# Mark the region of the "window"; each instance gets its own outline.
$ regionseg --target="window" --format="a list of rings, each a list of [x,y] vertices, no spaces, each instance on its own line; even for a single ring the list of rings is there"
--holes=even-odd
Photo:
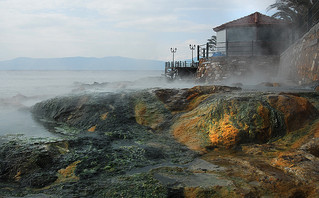
[[[256,27],[234,27],[227,29],[227,38],[228,42],[245,42],[249,41],[256,40]]]

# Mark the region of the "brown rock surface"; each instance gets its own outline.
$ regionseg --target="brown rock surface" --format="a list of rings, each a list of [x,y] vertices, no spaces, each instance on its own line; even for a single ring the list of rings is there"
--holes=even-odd
[[[209,114],[210,110],[209,108],[197,108],[194,110],[189,112],[182,115],[179,119],[175,121],[172,127],[172,132],[174,136],[175,139],[181,143],[187,145],[190,149],[202,152],[206,152],[206,146],[210,145],[208,135],[202,130],[206,130],[206,125],[204,121],[206,120],[206,114]]]
[[[195,108],[199,105],[199,103],[206,99],[212,94],[229,92],[237,90],[241,90],[242,89],[236,87],[218,86],[195,86],[195,87],[188,89],[159,89],[155,91],[155,93],[159,100],[162,101],[169,110],[176,113],[176,112],[187,111],[191,110]]]
[[[294,95],[286,94],[282,94],[278,95],[273,95],[267,96],[269,104],[276,109],[283,113],[286,125],[288,132],[300,129],[301,128],[310,121],[314,119],[318,114],[318,110],[315,108],[313,106],[306,98],[300,97]]]
[[[319,193],[319,143],[318,94],[314,92],[293,94],[231,91],[238,89],[220,86],[206,86],[187,89],[170,89],[152,90],[123,94],[83,96],[59,98],[45,102],[36,106],[36,112],[57,121],[84,130],[82,133],[64,132],[75,138],[67,141],[47,144],[30,144],[25,152],[21,152],[22,146],[13,142],[2,148],[0,164],[2,173],[0,179],[10,178],[10,181],[24,184],[29,188],[46,188],[42,191],[32,189],[36,192],[69,195],[73,193],[77,198],[83,195],[99,197],[128,197],[133,194],[139,197],[220,197],[316,197]],[[96,126],[93,133],[86,132],[91,126]],[[184,145],[193,150],[199,151],[202,155],[187,149]],[[7,192],[7,188],[0,188],[0,192]],[[178,144],[171,135],[179,142],[185,145]]]
[[[280,120],[279,115],[269,106],[263,104],[252,96],[244,97],[235,97],[225,95],[221,96],[215,97],[206,100],[205,103],[194,109],[180,116],[174,123],[172,130],[175,138],[182,143],[186,144],[189,148],[202,151],[212,147],[218,147],[233,148],[245,142],[253,142],[262,143],[279,134],[284,127]]]
[[[318,110],[305,98],[290,94],[280,94],[266,95],[258,93],[247,94],[221,94],[208,97],[198,106],[179,116],[171,128],[173,134],[176,139],[190,148],[202,152],[209,148],[216,147],[233,148],[245,143],[264,143],[275,137],[282,136],[287,132],[291,132],[300,129],[318,117]],[[192,100],[196,100],[196,96],[194,96]],[[183,107],[187,110],[187,106]]]

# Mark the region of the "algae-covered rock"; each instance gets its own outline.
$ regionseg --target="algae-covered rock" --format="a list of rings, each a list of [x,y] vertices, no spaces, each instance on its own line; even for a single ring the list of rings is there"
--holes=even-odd
[[[266,95],[259,93],[235,94],[224,94],[207,98],[203,103],[196,108],[180,116],[175,122],[172,127],[172,132],[177,140],[187,145],[189,148],[200,151],[204,151],[208,148],[215,147],[233,148],[244,143],[264,143],[275,137],[283,136],[286,133],[300,128],[318,117],[318,111],[306,98],[289,95],[280,94],[274,95]]]
[[[92,133],[97,132],[97,133],[106,132],[121,131],[129,136],[132,131],[141,129],[140,125],[148,127],[152,129],[161,129],[165,128],[167,124],[166,121],[171,119],[171,114],[155,96],[152,92],[146,90],[137,92],[121,93],[116,94],[112,93],[88,94],[54,98],[37,104],[33,108],[33,113],[38,119],[51,120],[58,123],[62,123],[70,127],[74,127],[80,130]]]
[[[0,155],[2,160],[0,162],[0,181],[8,181],[15,182],[19,183],[21,187],[29,187],[38,188],[43,187],[52,183],[58,178],[55,174],[60,165],[56,163],[61,153],[46,146],[51,144],[49,142],[45,143],[30,143],[22,141],[12,140],[1,145],[0,150]]]
[[[35,147],[26,142],[10,141],[5,145],[0,145],[0,170],[1,174],[0,187],[0,195],[6,194],[16,196],[23,196],[31,192],[43,193],[63,197],[67,196],[84,197],[102,197],[109,192],[115,193],[118,186],[123,186],[126,181],[120,181],[113,185],[115,179],[124,175],[128,172],[137,169],[163,163],[187,163],[195,157],[196,153],[189,150],[183,145],[177,143],[168,133],[154,133],[158,131],[162,132],[170,125],[169,121],[172,117],[171,112],[165,108],[163,103],[159,101],[153,92],[148,90],[138,92],[86,94],[59,97],[44,101],[35,105],[32,109],[36,119],[50,130],[61,135],[61,140],[49,142],[37,142]],[[154,189],[141,194],[150,197],[154,192],[167,193],[165,185],[159,192],[154,185]],[[139,188],[154,183],[148,183],[144,177],[143,180],[132,184]],[[136,188],[125,189],[128,195],[133,193]],[[123,195],[124,189],[118,193]],[[1,181],[6,182],[2,187]],[[9,188],[14,190],[6,192]],[[10,186],[7,182],[13,182]]]
[[[206,100],[205,103],[192,111],[183,115],[177,120],[172,128],[175,136],[179,141],[180,137],[185,135],[191,139],[191,140],[186,141],[186,145],[191,145],[191,148],[196,148],[196,150],[202,150],[211,147],[221,147],[232,148],[239,145],[239,144],[252,142],[257,143],[261,143],[269,140],[270,138],[284,134],[285,130],[285,127],[280,116],[277,111],[268,104],[259,96],[237,96],[223,95],[219,97],[212,97]],[[192,145],[192,142],[196,142],[196,146]]]
[[[69,126],[75,127],[84,131],[92,132],[99,131],[107,131],[111,129],[125,130],[130,127],[127,126],[135,123],[132,101],[130,97],[126,94],[114,94],[102,93],[100,94],[88,94],[54,98],[53,99],[36,104],[33,108],[33,112],[38,118],[50,120],[66,124]]]
[[[168,120],[170,120],[171,116],[171,112],[168,111],[160,101],[156,98],[154,94],[147,92],[142,92],[144,93],[139,93],[133,98],[135,98],[134,103],[134,110],[136,122],[141,125],[149,127],[154,130],[162,129],[168,126],[165,125],[169,125]]]
[[[315,93],[301,93],[297,94],[275,93],[241,92],[236,88],[220,86],[199,86],[189,89],[154,89],[116,93],[91,93],[58,97],[36,104],[32,109],[36,118],[53,132],[61,134],[59,140],[34,142],[0,139],[0,196],[11,196],[84,197],[260,197],[264,196],[277,197],[303,197],[315,195],[319,190],[318,180],[319,132],[318,122],[310,126],[313,121],[318,118],[317,108],[319,95]]]
[[[241,90],[242,89],[236,87],[220,86],[195,86],[195,87],[188,89],[161,89],[155,90],[155,93],[159,100],[163,102],[167,108],[168,109],[173,112],[187,111],[195,108],[211,94],[228,92]]]
[[[190,149],[202,152],[205,152],[207,147],[208,147],[212,146],[207,133],[205,130],[207,129],[207,115],[211,112],[211,108],[208,107],[204,105],[202,105],[195,109],[182,115],[176,120],[175,119],[174,123],[171,128],[173,134],[176,140],[188,146]]]
[[[268,101],[271,106],[278,110],[283,114],[284,114],[285,123],[287,127],[288,132],[300,129],[301,128],[306,124],[315,119],[319,114],[318,110],[305,98],[297,96],[290,94],[281,94],[277,95],[271,95],[267,96]]]
[[[285,127],[279,114],[272,108],[260,98],[253,96],[248,97],[244,96],[245,97],[233,97],[226,99],[218,99],[212,108],[210,115],[210,122],[208,126],[208,130],[209,138],[213,146],[223,146],[227,148],[231,148],[243,143],[263,143],[274,137],[282,135],[285,133]]]

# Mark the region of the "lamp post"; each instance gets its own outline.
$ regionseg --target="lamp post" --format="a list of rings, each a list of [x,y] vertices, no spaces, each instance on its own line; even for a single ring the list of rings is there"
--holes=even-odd
[[[192,50],[192,67],[193,65],[193,61],[194,63],[193,58],[193,51],[195,50],[196,46],[196,45],[189,44],[191,45],[189,45],[191,52]]]
[[[170,50],[173,55],[173,68],[175,66],[174,59],[174,54],[176,53],[177,49],[178,48],[170,48]]]

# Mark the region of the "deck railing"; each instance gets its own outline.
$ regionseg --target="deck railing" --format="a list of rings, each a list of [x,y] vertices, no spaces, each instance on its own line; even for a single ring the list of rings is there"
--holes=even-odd
[[[165,62],[165,67],[167,68],[182,67],[198,67],[198,62],[184,61],[174,61],[169,62]]]
[[[197,57],[200,59],[203,58],[223,56],[258,56],[273,55],[277,55],[281,53],[287,46],[287,42],[275,41],[257,41],[251,40],[253,41],[231,42],[219,42],[213,47],[208,44],[200,45],[198,45],[197,53]]]

